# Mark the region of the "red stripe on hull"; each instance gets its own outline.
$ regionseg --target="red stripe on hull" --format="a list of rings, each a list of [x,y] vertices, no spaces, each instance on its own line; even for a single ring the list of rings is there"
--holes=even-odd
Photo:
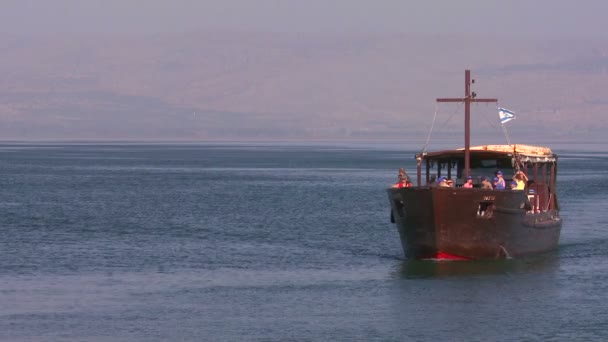
[[[468,258],[451,254],[440,251],[439,250],[436,254],[435,259],[442,260],[470,260],[470,258]]]

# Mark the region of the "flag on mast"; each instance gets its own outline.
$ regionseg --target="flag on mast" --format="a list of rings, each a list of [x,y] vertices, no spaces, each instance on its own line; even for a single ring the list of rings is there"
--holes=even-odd
[[[514,112],[504,108],[498,108],[499,110],[499,116],[501,124],[505,124],[505,123],[514,119],[515,119],[515,117]]]

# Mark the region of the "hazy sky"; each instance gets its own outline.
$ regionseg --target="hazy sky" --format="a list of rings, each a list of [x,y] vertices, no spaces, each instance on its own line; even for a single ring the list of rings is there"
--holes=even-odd
[[[602,134],[596,119],[605,113],[607,74],[608,0],[415,0],[0,0],[0,38],[1,46],[10,48],[1,55],[4,77],[0,86],[0,139],[137,139],[172,138],[304,136],[322,137],[395,134],[402,127],[426,132],[417,113],[433,113],[434,95],[453,96],[462,92],[462,69],[469,68],[480,72],[498,70],[506,76],[493,83],[501,99],[516,98],[514,110],[535,111],[534,119],[554,125],[547,132],[569,133],[559,127],[577,123],[575,131]],[[294,44],[267,34],[203,34],[142,37],[132,35],[208,31],[319,33],[311,35],[286,35]],[[371,40],[365,33],[411,33],[413,37],[377,36]],[[542,90],[534,99],[519,85],[524,83]],[[391,121],[405,112],[413,119],[395,124]],[[106,40],[94,40],[90,33],[110,35]],[[444,94],[435,84],[447,85],[454,82]],[[351,33],[348,39],[324,33]],[[510,126],[526,126],[523,118]],[[421,95],[427,97],[427,105],[418,103]],[[29,37],[51,34],[48,40]],[[430,76],[421,71],[433,68]]]
[[[608,27],[605,16],[608,11],[608,1],[602,0],[575,1],[567,0],[473,0],[416,1],[402,0],[165,0],[2,0],[2,9],[0,13],[0,31],[4,33],[85,33],[92,32],[115,33],[145,33],[187,31],[213,29],[250,30],[288,32],[379,32],[468,33],[472,32],[514,36],[593,36],[608,37]]]

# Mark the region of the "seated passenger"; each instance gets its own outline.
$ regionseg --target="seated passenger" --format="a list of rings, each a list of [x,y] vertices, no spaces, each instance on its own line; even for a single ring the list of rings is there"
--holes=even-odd
[[[439,187],[450,187],[450,186],[447,182],[447,181],[446,177],[440,177],[437,179],[437,183]]]
[[[488,181],[487,177],[483,176],[481,178],[481,188],[483,189],[492,190],[493,188],[492,184]]]
[[[515,180],[514,180],[510,182],[510,189],[513,190],[518,190],[516,189],[518,184]]]
[[[473,180],[471,176],[467,176],[466,179],[465,183],[463,184],[463,188],[473,188]]]
[[[449,187],[454,187],[454,181],[451,179],[447,179],[446,182],[447,183]]]
[[[500,170],[496,172],[496,176],[494,185],[494,189],[497,190],[504,190],[506,187],[505,179],[504,181],[502,170],[501,172]]]

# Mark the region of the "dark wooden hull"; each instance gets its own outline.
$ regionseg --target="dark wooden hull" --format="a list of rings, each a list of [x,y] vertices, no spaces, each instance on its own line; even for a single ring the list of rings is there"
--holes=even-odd
[[[392,215],[397,226],[405,255],[410,258],[435,258],[445,256],[467,259],[490,259],[516,257],[549,251],[557,247],[561,229],[561,220],[556,209],[532,211],[525,191],[467,189],[461,188],[413,187],[411,188],[390,188],[388,194],[392,210]]]

